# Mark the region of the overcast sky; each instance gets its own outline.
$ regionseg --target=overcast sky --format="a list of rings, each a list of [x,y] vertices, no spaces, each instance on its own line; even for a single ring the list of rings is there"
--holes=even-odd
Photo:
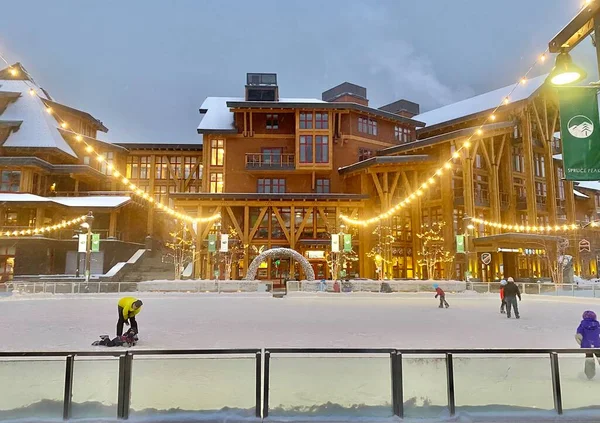
[[[551,38],[574,16],[581,5],[582,0],[301,0],[214,0],[111,0],[95,1],[55,0],[2,1],[2,24],[0,28],[0,51],[12,62],[20,61],[40,84],[58,101],[89,112],[105,123],[110,130],[104,138],[120,142],[176,142],[197,140],[198,110],[205,96],[243,96],[246,72],[277,72],[281,97],[319,97],[323,91],[346,80],[366,87],[371,106],[377,107],[402,98],[420,103],[424,111],[479,93],[510,84],[526,71]],[[591,72],[596,69],[594,51],[588,38],[575,51],[574,59]],[[552,64],[536,68],[534,74],[548,72]]]

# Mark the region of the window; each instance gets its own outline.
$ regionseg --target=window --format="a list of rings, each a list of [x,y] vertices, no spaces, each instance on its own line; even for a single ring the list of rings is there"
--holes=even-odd
[[[513,161],[513,171],[516,172],[524,172],[524,160],[523,149],[520,147],[513,147],[512,151]]]
[[[105,161],[100,163],[101,169],[100,167],[100,171],[104,174],[107,175],[112,172],[108,170],[108,165],[114,165],[114,152],[108,152],[104,153]]]
[[[328,136],[323,136],[317,135],[315,138],[315,163],[328,163],[329,157]]]
[[[366,160],[370,158],[374,155],[374,151],[369,149],[361,148],[359,148],[358,157],[358,161],[361,161]]]
[[[223,191],[223,173],[219,172],[212,172],[210,175],[210,184],[209,189],[210,193],[222,193]]]
[[[358,120],[358,131],[364,133],[366,133],[370,135],[377,135],[377,121],[371,118],[359,117]]]
[[[168,189],[166,185],[158,185],[154,187],[154,197],[155,201],[160,202],[162,202],[167,199],[167,197]],[[149,187],[144,187],[145,190]]]
[[[170,159],[170,161],[174,175],[172,176],[176,179],[181,179],[182,175],[182,158],[181,156],[177,156],[173,157],[173,155]]]
[[[266,178],[262,178],[257,180],[257,193],[285,193],[285,179],[278,179],[280,178],[272,179]]]
[[[0,191],[5,192],[19,192],[20,188],[21,171],[14,171],[6,170],[1,172],[1,178]]]
[[[328,179],[317,179],[316,182],[316,192],[319,193],[330,193],[330,180]]]
[[[264,165],[280,165],[282,156],[283,148],[262,148],[262,160]]]
[[[403,127],[396,125],[394,131],[395,136],[395,140],[398,142],[406,143],[412,141],[412,132],[409,128]]]
[[[197,157],[184,157],[184,178],[187,179],[194,171],[194,175],[197,179],[198,177],[198,173],[199,169],[196,168],[197,161]]]
[[[84,164],[89,166],[91,162],[91,160],[90,156],[84,156],[83,158],[83,162]]]
[[[536,153],[534,155],[534,168],[535,176],[538,177],[545,177],[545,159],[543,155],[544,154]]]
[[[315,116],[315,129],[328,129],[328,113],[326,112],[322,112],[320,113],[316,113]]]
[[[595,196],[595,202],[596,208],[600,208],[600,194],[596,193]]]
[[[313,113],[301,112],[300,114],[300,118],[299,125],[300,129],[313,129]]]
[[[223,166],[224,162],[224,140],[218,139],[219,140],[213,139],[211,142],[211,163],[210,161],[211,166]]]
[[[140,156],[139,159],[140,164],[139,165],[139,179],[149,179],[151,170],[151,157],[149,156]]]
[[[165,156],[157,156],[155,160],[156,160],[155,167],[155,179],[168,179],[168,164],[167,157]]]
[[[312,136],[306,135],[301,135],[300,138],[299,152],[300,154],[300,163],[313,163],[313,147]]]
[[[274,130],[279,129],[278,120],[278,115],[276,114],[267,114],[266,117],[266,129],[269,130]]]

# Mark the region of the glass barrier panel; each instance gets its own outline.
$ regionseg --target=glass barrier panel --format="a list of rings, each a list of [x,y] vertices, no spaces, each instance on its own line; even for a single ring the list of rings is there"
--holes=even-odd
[[[115,418],[117,415],[117,408],[119,359],[116,357],[112,358],[82,358],[76,357],[74,365],[73,382],[72,409],[72,418]]]
[[[406,417],[426,418],[435,418],[447,412],[448,403],[447,398],[446,368],[445,357],[428,355],[403,355],[403,377],[404,411]]]
[[[546,284],[540,283],[542,284],[538,284],[538,292],[543,295],[556,295],[556,288],[554,284]]]
[[[25,359],[0,359],[0,379],[2,383],[0,389],[0,420],[10,420],[23,419],[27,421],[34,418],[45,419],[62,419],[63,413],[64,385],[66,360],[60,357],[56,359],[47,358],[41,359],[29,357]]]
[[[518,287],[522,290],[522,294],[534,294],[536,295],[540,293],[540,290],[539,286],[540,284],[525,283]]]
[[[231,356],[211,356],[171,356],[167,357],[147,356],[136,356],[133,361],[132,377],[131,416],[142,417],[169,414],[203,413],[213,415],[239,417],[251,417],[255,415],[256,384],[255,374],[256,370],[256,361],[254,355],[237,357]]]
[[[498,413],[507,414],[513,412],[521,414],[531,412],[555,415],[553,398],[550,360],[548,354],[511,356],[487,355],[454,356],[455,402],[458,411],[473,413]]]
[[[585,374],[586,360],[585,354],[559,354],[559,366],[561,385],[563,409],[566,415],[570,412],[596,410],[600,419],[600,358],[596,358],[592,365],[593,358],[589,358],[588,371],[594,369],[595,376],[590,380]]]
[[[368,417],[373,418],[394,416],[391,401],[391,364],[389,354],[363,355],[296,355],[278,355],[272,354],[270,364],[269,417],[303,418],[310,417]]]

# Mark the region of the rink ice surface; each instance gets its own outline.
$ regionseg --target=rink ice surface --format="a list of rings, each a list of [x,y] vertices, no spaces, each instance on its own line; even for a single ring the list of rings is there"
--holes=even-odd
[[[389,295],[299,294],[280,299],[252,294],[151,294],[140,295],[145,305],[138,318],[141,340],[136,349],[184,349],[310,347],[427,349],[444,348],[577,348],[574,336],[582,312],[588,308],[600,313],[600,300],[524,296],[520,304],[521,320],[509,319],[499,313],[500,300],[497,295],[448,295],[450,309],[439,309],[434,293]],[[389,356],[305,358],[272,354],[270,418],[296,420],[314,416],[346,415],[346,419],[375,417],[388,418],[390,410]],[[166,360],[140,356],[133,361],[132,417],[142,420],[153,413],[175,414],[198,410],[208,413],[223,413],[223,407],[230,407],[235,417],[252,418],[254,399],[254,358],[215,360],[190,357]],[[2,351],[52,350],[74,351],[106,348],[89,346],[101,334],[115,335],[118,295],[16,296],[0,299]],[[524,418],[531,412],[536,421],[555,419],[548,355],[529,357],[454,357],[457,411],[464,416],[512,412]],[[443,418],[447,413],[446,372],[443,356],[404,356],[404,398],[407,417]],[[43,361],[33,366],[17,361],[0,365],[0,378],[15,379],[11,387],[0,387],[0,411],[30,406],[41,399],[61,402],[64,363]],[[116,359],[76,361],[73,403],[93,405],[74,409],[82,417],[112,417],[116,398],[117,372]],[[565,416],[594,415],[600,420],[600,367],[596,380],[588,381],[583,374],[583,357],[559,357]]]

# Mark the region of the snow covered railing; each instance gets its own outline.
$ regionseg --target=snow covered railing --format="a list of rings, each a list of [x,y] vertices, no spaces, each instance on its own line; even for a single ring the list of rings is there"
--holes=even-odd
[[[585,355],[600,352],[593,349],[405,349],[383,348],[303,348],[184,350],[146,350],[133,348],[129,350],[0,352],[0,364],[10,363],[0,367],[0,376],[6,380],[34,380],[41,389],[31,390],[29,384],[13,384],[3,393],[0,420],[44,421],[73,418],[73,410],[91,420],[97,417],[94,413],[128,419],[132,410],[136,413],[136,420],[142,417],[154,421],[232,421],[259,422],[267,418],[272,422],[295,421],[348,421],[353,420],[390,422],[390,418],[452,416],[464,414],[466,420],[472,412],[480,422],[496,421],[498,410],[513,421],[536,417],[536,421],[557,421],[555,416],[575,412],[578,422],[585,412],[586,421],[600,421],[597,396],[587,380],[582,381],[573,376],[574,370],[583,368]],[[114,382],[117,388],[116,401],[105,399],[105,390],[98,388]],[[56,392],[56,380],[64,381],[63,392]],[[116,356],[119,360],[105,360]]]
[[[600,297],[600,285],[596,284],[567,284],[541,283],[529,283],[515,282],[522,294],[534,295],[584,297],[589,297],[593,298]],[[500,293],[501,284],[497,282],[467,282],[467,290],[479,293]]]
[[[266,281],[224,280],[180,280],[176,281],[166,280],[139,282],[137,286],[139,292],[164,292],[215,293],[233,293],[250,292],[263,293],[272,292],[273,283]]]
[[[82,281],[75,281],[71,282],[65,281],[38,281],[24,282],[15,282],[11,283],[12,292],[23,294],[88,294],[111,293],[128,293],[137,291],[137,283],[133,282],[110,282],[92,281],[88,282]]]

